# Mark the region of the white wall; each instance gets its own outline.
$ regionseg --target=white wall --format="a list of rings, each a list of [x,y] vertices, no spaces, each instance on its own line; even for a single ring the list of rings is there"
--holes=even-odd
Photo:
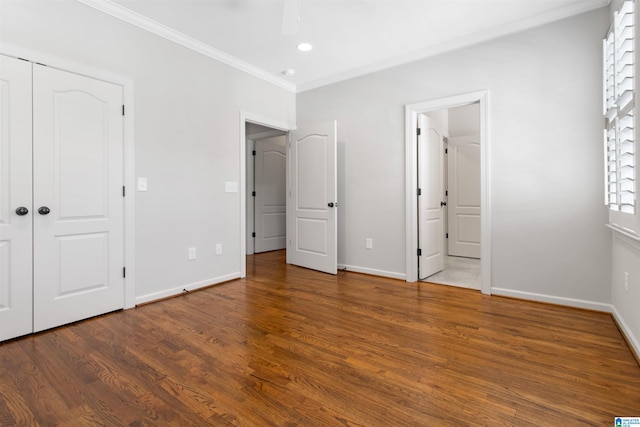
[[[472,104],[466,105],[449,109],[449,136],[452,137],[474,135],[480,136],[480,112],[479,103],[474,103]]]
[[[340,184],[340,264],[405,274],[405,230],[404,105],[482,90],[489,90],[492,198],[493,292],[529,298],[607,309],[610,302],[610,235],[604,226],[607,216],[602,200],[601,38],[608,25],[608,9],[599,10],[468,48],[302,93],[297,98],[298,122],[317,122],[338,119],[338,137],[343,147],[344,175]],[[364,243],[367,237],[374,238],[374,250],[366,250]]]
[[[295,95],[282,89],[111,17],[74,1],[54,1],[2,2],[0,6],[0,40],[129,77],[134,80],[136,175],[148,177],[148,192],[136,194],[136,296],[138,302],[169,295],[191,285],[203,285],[238,275],[240,271],[240,193],[225,193],[225,181],[240,181],[240,109],[285,123],[295,124]],[[187,249],[192,246],[198,247],[198,259],[188,262]],[[223,243],[223,255],[215,256],[215,243]]]

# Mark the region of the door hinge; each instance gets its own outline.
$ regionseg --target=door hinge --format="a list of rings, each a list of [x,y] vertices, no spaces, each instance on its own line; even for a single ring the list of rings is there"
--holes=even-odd
[[[256,150],[253,150],[252,153],[253,156],[256,156]]]
[[[421,190],[419,187],[417,190],[417,195],[420,196],[421,196]]]
[[[422,255],[422,253],[421,249],[417,249],[417,255],[420,256]]]
[[[445,196],[448,196],[448,190],[445,190]]]
[[[445,148],[445,154],[448,154],[448,148]]]
[[[417,136],[420,136],[421,134],[421,128],[417,128]]]
[[[256,196],[256,192],[254,191],[252,191],[252,196],[255,197]]]
[[[256,237],[256,233],[254,232],[252,232],[252,237],[256,238],[254,237]]]
[[[125,106],[123,103],[122,108],[122,116],[125,116]]]
[[[126,278],[126,267],[123,267],[122,272],[123,276],[121,277]]]
[[[446,233],[446,237],[448,240],[449,236],[449,233]]]
[[[126,192],[125,188],[127,187],[123,186],[122,189],[122,196],[124,197],[126,196]]]

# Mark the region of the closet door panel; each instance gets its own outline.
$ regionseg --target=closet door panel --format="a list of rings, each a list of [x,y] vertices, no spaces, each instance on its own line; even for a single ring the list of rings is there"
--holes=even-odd
[[[32,164],[31,72],[31,63],[0,55],[0,341],[27,334],[32,332]],[[28,212],[17,212],[17,208],[25,208]]]
[[[45,67],[34,65],[34,185],[34,330],[38,331],[122,308],[124,304],[124,281],[122,273],[124,262],[123,235],[123,149],[122,88],[114,84]]]

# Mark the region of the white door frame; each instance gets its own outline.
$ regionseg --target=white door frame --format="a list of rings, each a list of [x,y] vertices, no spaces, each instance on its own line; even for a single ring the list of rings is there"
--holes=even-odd
[[[135,161],[134,90],[133,79],[120,75],[65,59],[5,42],[0,42],[0,54],[25,59],[47,65],[47,66],[122,86],[123,90],[123,100],[125,107],[125,112],[123,128],[123,162],[124,184],[127,190],[124,200],[124,258],[126,270],[124,298],[124,309],[135,307],[135,220]]]
[[[240,171],[239,181],[240,217],[240,252],[239,256],[240,272],[240,278],[246,277],[246,147],[246,123],[249,122],[287,132],[293,129],[289,124],[278,120],[241,110],[239,123],[240,127],[240,136],[239,145],[240,151],[239,155]]]
[[[481,290],[482,294],[491,294],[491,184],[489,125],[488,115],[489,92],[485,90],[444,98],[405,105],[405,137],[406,201],[406,278],[407,282],[416,282],[418,274],[418,264],[417,251],[418,247],[417,190],[417,136],[415,130],[417,126],[418,114],[436,110],[447,109],[479,102],[480,108],[481,179],[481,277],[482,281]]]

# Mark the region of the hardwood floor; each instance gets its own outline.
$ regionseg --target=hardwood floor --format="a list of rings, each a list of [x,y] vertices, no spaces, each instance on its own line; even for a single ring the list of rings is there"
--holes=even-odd
[[[401,281],[342,272],[336,277],[284,264],[283,251],[249,257],[247,278],[122,312],[118,312],[0,344],[0,425],[129,426],[189,425],[304,426],[583,426],[613,426],[614,416],[640,416],[640,368],[609,315],[483,295],[476,291],[426,283],[409,284]]]

